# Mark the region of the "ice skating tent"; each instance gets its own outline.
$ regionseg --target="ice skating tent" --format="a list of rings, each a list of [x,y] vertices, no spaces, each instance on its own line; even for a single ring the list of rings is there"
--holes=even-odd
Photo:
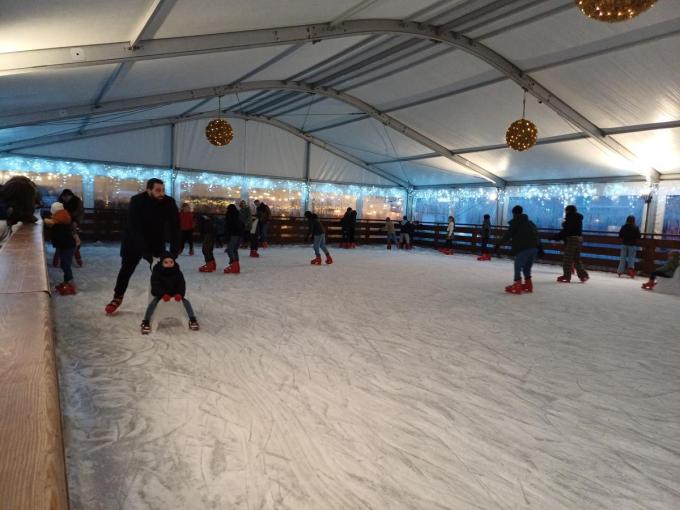
[[[548,180],[668,177],[680,172],[680,7],[676,0],[661,0],[648,12],[626,23],[608,24],[586,19],[570,0],[271,0],[35,0],[24,2],[3,1],[0,33],[0,152],[148,165],[311,180],[423,187],[515,183]],[[539,127],[539,145],[526,152],[514,152],[504,145],[506,127],[522,115],[523,88],[528,90],[527,117]],[[204,126],[218,111],[218,98],[235,131],[234,142],[224,149],[210,146],[204,136]]]

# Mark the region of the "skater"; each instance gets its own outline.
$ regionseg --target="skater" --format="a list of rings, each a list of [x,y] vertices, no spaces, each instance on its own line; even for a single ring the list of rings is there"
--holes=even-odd
[[[63,282],[57,285],[56,288],[60,295],[73,295],[77,293],[73,281],[73,275],[71,267],[76,244],[73,234],[70,214],[64,208],[62,202],[54,202],[51,207],[51,218],[45,220],[46,225],[51,226],[51,237],[52,243],[56,251],[55,257],[60,261],[60,265],[64,275]]]
[[[446,255],[453,255],[453,238],[455,230],[455,220],[453,216],[449,216],[448,221],[445,248],[440,251]]]
[[[637,248],[637,241],[642,237],[638,226],[636,225],[634,216],[631,215],[627,217],[626,222],[621,228],[619,232],[619,237],[622,241],[620,257],[620,262],[617,271],[619,278],[626,271],[631,278],[635,278],[635,263]]]
[[[258,222],[257,232],[261,246],[264,250],[269,247],[268,240],[268,230],[271,217],[271,210],[268,205],[255,199],[254,203],[256,207],[256,213]]]
[[[141,324],[141,334],[149,334],[151,331],[150,321],[157,306],[161,299],[166,302],[172,299],[178,302],[181,300],[189,318],[189,328],[195,332],[200,329],[191,304],[185,297],[186,289],[186,282],[178,264],[177,264],[173,255],[168,252],[161,254],[160,260],[153,267],[151,278],[151,291],[152,299],[148,305],[146,311],[144,318]]]
[[[320,250],[324,252],[326,256],[326,264],[330,265],[334,262],[326,246],[325,241],[325,230],[317,215],[310,212],[311,211],[307,211],[303,214],[307,220],[309,229],[304,242],[308,242],[310,235],[313,239],[313,245],[316,257],[311,262],[312,265],[321,265],[322,261],[321,257]]]
[[[227,245],[227,251],[229,258],[229,265],[224,270],[224,274],[236,274],[240,273],[240,267],[238,251],[244,231],[244,226],[238,209],[234,204],[230,204],[227,208],[225,218],[225,237]]]
[[[411,241],[412,241],[411,236],[413,228],[412,224],[408,220],[406,216],[403,216],[403,220],[400,226],[399,248],[409,250],[412,248]]]
[[[114,297],[105,308],[106,313],[110,315],[116,312],[121,305],[131,277],[142,258],[152,264],[154,258],[158,258],[165,250],[166,241],[170,243],[170,252],[174,255],[179,254],[180,242],[179,215],[174,199],[165,195],[164,183],[161,179],[152,178],[147,181],[146,190],[132,197],[130,201],[127,225],[123,235],[120,252],[121,264],[114,291]]]
[[[677,269],[680,264],[680,252],[676,251],[668,253],[668,262],[651,273],[648,282],[642,284],[642,289],[652,291],[656,285],[656,281],[657,277],[669,278],[673,278]]]
[[[486,213],[483,217],[483,221],[481,231],[481,253],[477,260],[480,261],[487,261],[491,260],[491,255],[487,248],[488,243],[490,238],[490,229],[491,231],[490,215]]]
[[[252,214],[250,208],[245,200],[241,200],[239,204],[239,212],[241,220],[244,225],[244,233],[242,241],[242,248],[247,248],[249,239],[250,232],[252,221]]]
[[[71,189],[64,189],[58,198],[58,201],[63,204],[64,208],[70,215],[74,238],[76,243],[74,254],[75,260],[78,267],[82,267],[83,263],[80,251],[81,241],[79,235],[79,228],[83,221],[84,217],[84,208],[82,199],[74,195]],[[55,259],[57,258],[55,253]]]
[[[387,249],[390,250],[392,249],[393,242],[396,246],[398,244],[396,235],[396,231],[394,223],[391,218],[387,217],[386,219],[385,228],[384,226],[387,236]]]
[[[575,267],[577,275],[581,282],[584,283],[588,281],[589,276],[581,260],[581,251],[583,242],[582,233],[582,226],[583,216],[577,212],[576,206],[572,205],[568,205],[565,209],[565,219],[562,225],[562,230],[552,239],[557,240],[563,240],[565,243],[563,259],[563,275],[557,278],[557,281],[563,283],[570,283],[572,272],[572,267]]]
[[[348,226],[349,232],[348,231],[349,241],[349,248],[356,249],[355,231],[356,233],[357,210],[351,210]]]
[[[216,263],[213,252],[214,250],[216,235],[215,223],[212,218],[206,214],[199,214],[198,219],[198,225],[202,246],[202,252],[204,256],[205,264],[199,267],[199,272],[214,272],[216,269]]]
[[[182,253],[187,242],[189,246],[189,255],[194,256],[194,246],[193,237],[195,228],[193,214],[189,203],[183,203],[179,215],[181,234],[181,246],[180,253]]]
[[[352,208],[348,207],[340,222],[342,237],[342,241],[340,247],[347,249],[351,247],[350,238],[350,227]]]
[[[251,218],[251,226],[249,234],[250,242],[250,257],[255,258],[259,258],[258,248],[259,234],[259,220],[256,213]]]
[[[499,240],[494,249],[495,253],[504,244],[511,240],[512,251],[515,257],[514,262],[514,283],[506,287],[505,291],[512,294],[521,294],[524,292],[529,293],[533,292],[533,287],[531,273],[533,263],[539,252],[540,246],[538,232],[536,225],[530,221],[527,215],[523,213],[523,208],[517,204],[512,210],[513,217],[509,222],[509,228],[505,235]],[[522,284],[522,272],[524,275],[524,284]]]

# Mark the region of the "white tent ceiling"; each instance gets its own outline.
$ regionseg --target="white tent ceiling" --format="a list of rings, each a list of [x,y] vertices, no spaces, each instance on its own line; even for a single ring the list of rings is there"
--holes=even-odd
[[[76,0],[15,2],[0,0],[0,151],[49,156],[159,165],[305,179],[305,139],[311,143],[309,178],[327,181],[379,184],[408,183],[415,186],[520,181],[674,174],[680,169],[680,66],[680,7],[677,0],[660,0],[651,11],[627,23],[607,24],[586,19],[570,0],[135,0]],[[217,111],[216,91],[210,87],[236,86],[266,80],[295,80],[303,84],[296,90],[252,88],[223,96],[222,109],[257,121],[232,120],[237,135],[231,147],[212,148],[202,136],[206,112]],[[545,99],[541,105],[533,96],[527,101],[527,117],[536,123],[544,143],[522,154],[502,147],[506,127],[521,114],[523,84],[529,84],[530,93]],[[470,52],[448,36],[450,30],[476,40]],[[431,25],[439,28],[431,38],[417,31]],[[299,37],[285,27],[305,25]],[[341,93],[314,90],[319,86],[329,87]],[[474,53],[488,47],[483,59]],[[405,125],[395,125],[383,112]]]

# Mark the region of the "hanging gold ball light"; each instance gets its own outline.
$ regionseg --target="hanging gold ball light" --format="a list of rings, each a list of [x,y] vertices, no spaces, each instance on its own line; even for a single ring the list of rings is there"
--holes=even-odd
[[[526,90],[524,91],[523,110],[522,118],[513,122],[506,131],[506,142],[509,147],[517,151],[524,151],[534,146],[537,140],[538,130],[535,124],[525,118],[526,102]]]
[[[592,19],[611,23],[629,20],[648,10],[655,4],[657,0],[575,0],[575,2],[583,14]]]
[[[221,118],[210,120],[205,129],[205,133],[208,140],[212,145],[219,146],[224,146],[229,144],[233,140],[234,134],[233,129],[229,122]]]

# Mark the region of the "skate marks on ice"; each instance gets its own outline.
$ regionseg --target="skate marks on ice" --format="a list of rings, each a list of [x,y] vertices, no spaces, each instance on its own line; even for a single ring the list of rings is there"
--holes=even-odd
[[[533,295],[511,296],[502,292],[512,275],[509,261],[481,263],[464,256],[445,257],[424,251],[388,254],[377,250],[334,251],[336,263],[329,267],[309,267],[310,248],[263,249],[261,260],[244,260],[242,275],[197,274],[200,257],[179,257],[188,283],[188,294],[203,328],[197,333],[170,322],[147,337],[138,334],[150,273],[140,264],[118,317],[103,316],[119,261],[116,247],[86,248],[84,269],[74,269],[79,295],[55,299],[62,398],[71,495],[73,509],[356,509],[469,509],[509,508],[668,509],[680,505],[680,404],[677,374],[680,367],[675,298],[640,292],[638,282],[595,273],[588,284],[556,285],[557,267],[537,267]]]

